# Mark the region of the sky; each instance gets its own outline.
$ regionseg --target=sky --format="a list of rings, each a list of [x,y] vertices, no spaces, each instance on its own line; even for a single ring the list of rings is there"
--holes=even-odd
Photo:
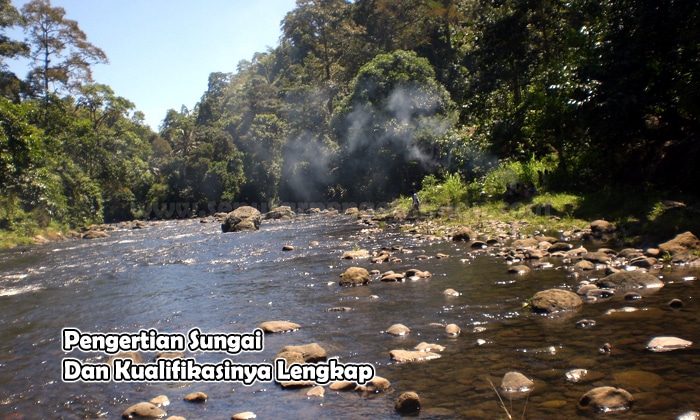
[[[110,63],[93,66],[93,78],[95,82],[110,86],[116,95],[132,101],[146,116],[146,122],[156,132],[169,109],[180,111],[182,104],[191,110],[207,89],[209,74],[213,72],[235,72],[240,60],[251,60],[254,54],[278,46],[281,33],[280,24],[285,15],[295,8],[296,0],[51,0],[52,7],[63,7],[66,12],[65,18],[77,21],[90,43],[103,50]],[[26,76],[27,68],[16,63],[10,67],[21,79]],[[12,0],[12,4],[19,10],[27,0]]]

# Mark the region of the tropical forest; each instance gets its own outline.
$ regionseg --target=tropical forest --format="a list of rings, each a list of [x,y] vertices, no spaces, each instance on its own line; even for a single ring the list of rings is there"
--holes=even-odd
[[[18,9],[8,0],[0,0],[0,229],[11,242],[48,230],[58,231],[127,220],[183,217],[231,210],[236,202],[271,208],[282,203],[408,203],[415,190],[425,209],[447,205],[458,208],[495,205],[507,208],[513,194],[545,204],[560,217],[605,217],[650,230],[671,210],[675,212],[663,225],[679,231],[694,220],[699,189],[700,41],[700,5],[699,1],[561,0],[297,0],[296,7],[280,22],[281,34],[278,44],[245,60],[229,72],[212,72],[198,104],[173,105],[154,132],[134,103],[92,77],[92,66],[108,63],[108,57],[60,7],[53,7],[49,0],[33,0]],[[22,56],[29,64],[24,73],[11,72],[7,64]],[[21,39],[9,35],[17,27],[26,35]]]

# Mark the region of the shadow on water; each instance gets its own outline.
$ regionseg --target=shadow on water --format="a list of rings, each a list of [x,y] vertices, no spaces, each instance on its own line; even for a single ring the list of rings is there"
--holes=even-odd
[[[229,418],[236,412],[253,411],[261,418],[394,418],[393,405],[401,391],[417,391],[424,403],[420,418],[506,418],[490,382],[498,386],[505,372],[516,370],[535,380],[535,389],[526,400],[503,401],[515,418],[567,419],[591,417],[575,408],[580,397],[594,386],[623,386],[635,396],[635,407],[621,418],[670,418],[700,406],[696,394],[700,381],[696,374],[700,356],[696,349],[660,354],[647,353],[644,348],[651,336],[672,335],[699,342],[698,282],[682,280],[691,271],[679,268],[663,273],[666,287],[637,301],[627,302],[618,297],[585,306],[575,313],[553,318],[528,314],[522,306],[535,292],[552,287],[574,288],[578,281],[561,269],[536,270],[525,276],[509,275],[505,261],[486,250],[473,257],[473,251],[452,243],[431,243],[404,233],[359,234],[361,228],[345,219],[314,216],[291,222],[266,222],[258,233],[221,234],[218,225],[187,221],[160,222],[140,231],[117,231],[109,238],[86,242],[72,241],[32,247],[26,252],[2,251],[0,257],[0,418],[117,418],[128,406],[161,395],[169,396],[168,414],[189,418]],[[317,342],[342,363],[372,363],[392,384],[392,391],[376,394],[328,391],[324,398],[307,398],[304,389],[282,390],[277,384],[259,382],[249,387],[225,382],[62,383],[61,358],[68,356],[95,363],[106,361],[106,354],[61,351],[61,328],[74,327],[86,332],[131,332],[155,327],[161,332],[186,334],[194,326],[205,332],[247,333],[266,320],[291,320],[303,326],[294,333],[266,335],[264,351],[239,354],[230,358],[237,363],[269,363],[283,346]],[[371,282],[367,287],[339,288],[338,275],[352,265],[399,272],[415,267],[432,272],[432,278],[400,283]],[[340,260],[341,252],[358,247],[373,250],[401,244],[406,252],[396,254],[403,262],[386,264]],[[388,355],[392,349],[411,349],[421,341],[445,346],[440,359],[416,364],[395,364]],[[586,368],[590,374],[580,383],[567,383],[564,373],[573,368]],[[218,363],[226,354],[197,352],[187,355],[202,363]],[[402,338],[382,333],[395,322],[407,325],[412,332]],[[211,399],[205,404],[184,403],[183,395],[202,390]],[[457,337],[447,337],[441,325],[457,323],[463,332]],[[666,303],[676,297],[686,303],[680,310],[671,310]],[[596,320],[595,326],[581,329],[576,326],[580,319]],[[609,355],[598,352],[606,341],[614,347]],[[637,307],[637,312],[606,312],[627,306]],[[462,295],[448,298],[442,292],[451,287]],[[349,307],[349,312],[326,311],[334,307]],[[294,245],[294,251],[282,251],[283,245]],[[434,258],[440,252],[451,256],[445,259]],[[420,253],[433,258],[415,260]]]

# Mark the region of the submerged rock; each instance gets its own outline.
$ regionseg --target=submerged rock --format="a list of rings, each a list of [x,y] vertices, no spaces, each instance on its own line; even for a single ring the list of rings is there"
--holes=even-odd
[[[536,293],[530,300],[530,306],[534,312],[547,314],[565,311],[570,311],[579,308],[583,303],[582,299],[575,293],[566,290],[558,289],[550,289]]]
[[[521,373],[514,371],[506,373],[502,379],[500,387],[501,392],[508,395],[515,394],[528,393],[534,390],[534,382]]]
[[[235,414],[230,418],[233,420],[247,420],[256,419],[257,415],[253,412],[243,412]]]
[[[155,419],[164,418],[167,414],[164,410],[151,403],[146,402],[143,402],[133,405],[125,410],[122,415],[122,419],[146,418]]]
[[[395,350],[391,350],[390,355],[391,359],[399,363],[408,363],[426,361],[437,359],[441,357],[441,355],[432,352],[422,351],[414,351],[402,350],[399,349]]]
[[[413,392],[405,392],[400,395],[395,404],[395,409],[398,413],[403,415],[419,413],[421,406],[420,398],[417,393]]]
[[[604,413],[626,411],[632,407],[633,399],[632,395],[624,389],[607,386],[595,388],[583,395],[579,401],[578,409],[593,411],[597,413]]]

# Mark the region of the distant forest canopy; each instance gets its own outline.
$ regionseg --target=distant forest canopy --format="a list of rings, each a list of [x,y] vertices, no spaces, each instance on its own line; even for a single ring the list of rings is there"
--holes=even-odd
[[[174,203],[188,203],[192,210],[211,211],[212,203],[349,202],[385,202],[420,188],[424,176],[458,174],[465,181],[477,179],[500,162],[550,159],[557,162],[548,188],[583,192],[612,186],[667,189],[698,197],[698,129],[700,95],[700,0],[681,1],[433,0],[300,0],[281,23],[282,35],[277,46],[240,63],[234,72],[210,74],[208,88],[194,108],[169,109],[157,134],[148,127],[132,102],[92,79],[91,66],[109,61],[104,52],[90,43],[77,22],[65,18],[66,11],[47,0],[32,0],[18,10],[7,0],[0,0],[0,228],[13,229],[57,223],[76,226],[156,215],[151,210]],[[20,56],[31,58],[26,74],[12,74],[6,62]],[[12,39],[7,33],[13,27],[24,27],[27,41]]]

